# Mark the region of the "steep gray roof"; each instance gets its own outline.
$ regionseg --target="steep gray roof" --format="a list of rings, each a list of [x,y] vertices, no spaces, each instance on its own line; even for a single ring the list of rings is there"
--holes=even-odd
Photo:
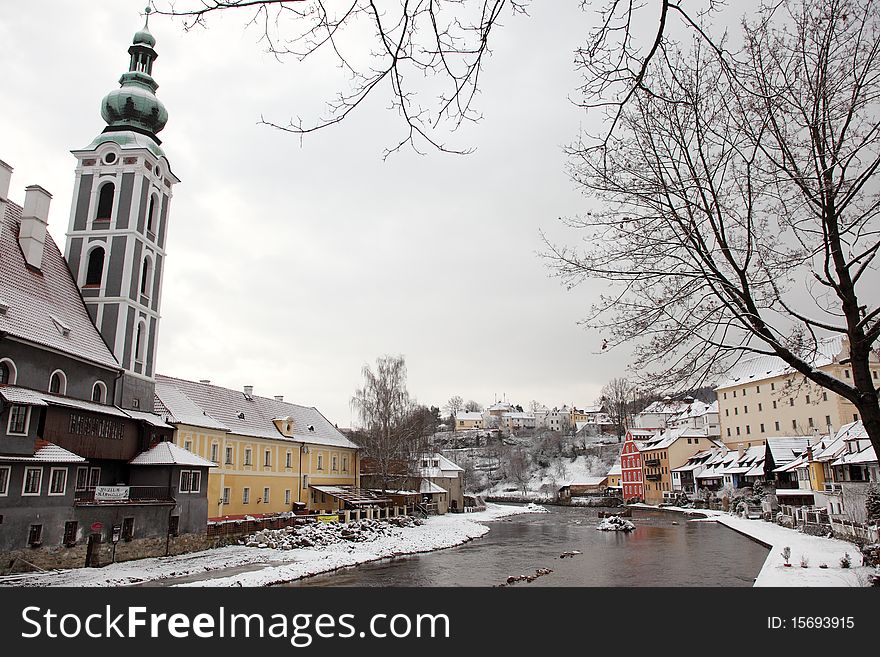
[[[157,375],[156,395],[177,422],[199,426],[209,426],[241,435],[337,447],[354,448],[359,447],[347,438],[314,407],[308,407],[253,395],[248,400],[242,392],[214,385]],[[277,430],[273,419],[291,417],[293,421],[293,437],[286,437]]]
[[[11,201],[6,204],[4,216],[0,218],[0,299],[9,306],[5,313],[0,313],[0,332],[117,370],[121,368],[93,323],[88,313],[66,262],[51,236],[47,232],[41,270],[37,271],[26,266],[18,240],[22,208]],[[66,336],[55,319],[69,329]]]

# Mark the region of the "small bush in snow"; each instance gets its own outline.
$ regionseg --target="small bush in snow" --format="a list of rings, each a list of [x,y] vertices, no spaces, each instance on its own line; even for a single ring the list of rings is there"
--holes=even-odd
[[[851,566],[851,558],[849,553],[845,553],[843,557],[840,560],[840,564],[841,568],[845,569],[849,569]]]
[[[790,561],[791,551],[790,547],[787,546],[782,549],[781,555],[785,560],[786,565],[790,565]]]

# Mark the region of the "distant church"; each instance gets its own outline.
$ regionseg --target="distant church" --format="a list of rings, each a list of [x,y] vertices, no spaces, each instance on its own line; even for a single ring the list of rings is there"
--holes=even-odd
[[[72,151],[78,162],[64,257],[47,230],[51,194],[36,184],[26,188],[23,206],[8,200],[12,168],[0,160],[0,573],[31,563],[44,567],[86,565],[188,549],[205,536],[207,471],[214,464],[172,444],[173,427],[153,412],[156,356],[167,232],[173,187],[178,183],[158,137],[169,115],[155,93],[158,86],[151,74],[158,54],[147,23],[133,38],[128,69],[121,77],[120,86],[102,99],[101,113],[108,126],[85,148]],[[196,536],[186,547],[178,537]]]

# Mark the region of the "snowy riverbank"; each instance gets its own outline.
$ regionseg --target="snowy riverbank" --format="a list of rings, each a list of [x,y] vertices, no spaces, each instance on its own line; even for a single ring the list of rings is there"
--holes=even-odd
[[[853,587],[868,586],[873,568],[861,566],[862,558],[858,547],[852,543],[837,539],[812,536],[762,520],[750,520],[721,511],[672,507],[656,507],[640,504],[634,507],[706,516],[690,520],[694,522],[717,522],[767,546],[770,552],[753,586],[794,587]],[[850,556],[852,568],[842,568],[840,563],[845,554]],[[785,547],[790,548],[790,566],[786,567],[782,552]],[[806,558],[807,568],[801,567],[801,559]],[[824,563],[828,568],[819,568]]]
[[[0,586],[125,586],[167,580],[169,584],[183,586],[265,586],[389,557],[426,552],[456,546],[485,534],[491,529],[483,523],[522,513],[546,512],[543,508],[535,505],[511,506],[489,504],[485,512],[432,516],[421,526],[395,528],[387,534],[368,542],[351,543],[347,542],[324,546],[288,550],[255,548],[238,545],[171,557],[153,558],[114,564],[100,569],[76,569],[38,573],[0,578]],[[178,581],[179,577],[197,581]]]

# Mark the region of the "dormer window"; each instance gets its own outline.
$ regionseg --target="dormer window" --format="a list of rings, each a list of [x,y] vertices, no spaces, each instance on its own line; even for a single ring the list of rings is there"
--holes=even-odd
[[[65,337],[69,336],[71,330],[69,326],[57,317],[53,315],[50,315],[50,318],[57,329],[61,335]]]
[[[92,396],[92,401],[99,403],[106,403],[107,390],[106,385],[102,381],[98,381],[93,385]]]
[[[15,385],[17,372],[14,363],[9,359],[0,360],[0,385]]]

